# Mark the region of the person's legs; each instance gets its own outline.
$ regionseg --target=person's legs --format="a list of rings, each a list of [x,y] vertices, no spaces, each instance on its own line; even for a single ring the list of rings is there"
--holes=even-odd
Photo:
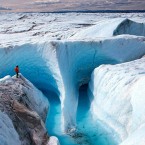
[[[18,79],[18,73],[17,71],[16,76]]]

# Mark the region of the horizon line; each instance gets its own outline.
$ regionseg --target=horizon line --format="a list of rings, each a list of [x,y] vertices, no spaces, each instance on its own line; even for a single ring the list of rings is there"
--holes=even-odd
[[[31,11],[26,12],[28,11],[24,12],[26,11],[22,12],[13,12],[15,11],[11,12],[11,11],[0,10],[0,13],[144,13],[145,11],[145,10],[111,10],[107,9],[109,10],[69,10],[55,11],[41,11],[36,12],[34,11],[35,12]]]

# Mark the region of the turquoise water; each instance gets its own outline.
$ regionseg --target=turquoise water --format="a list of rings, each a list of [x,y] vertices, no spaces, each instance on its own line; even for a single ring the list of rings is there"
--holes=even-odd
[[[114,140],[118,137],[110,130],[112,129],[105,128],[105,125],[103,124],[98,120],[93,120],[93,119],[90,112],[89,113],[90,103],[87,94],[87,86],[84,86],[80,88],[80,92],[79,99],[77,115],[77,129],[75,133],[70,135],[68,135],[64,134],[61,130],[61,114],[60,101],[57,96],[51,94],[47,94],[50,104],[50,109],[47,118],[46,125],[49,135],[53,135],[58,137],[59,140],[61,145],[115,145],[119,144]]]

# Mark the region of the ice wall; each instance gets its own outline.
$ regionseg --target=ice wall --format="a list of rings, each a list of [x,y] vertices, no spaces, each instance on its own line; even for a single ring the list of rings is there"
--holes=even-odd
[[[142,57],[145,53],[145,41],[144,37],[122,35],[113,38],[99,39],[92,41],[59,41],[41,42],[43,41],[28,44],[14,45],[10,47],[6,47],[0,48],[0,65],[2,76],[9,74],[14,75],[14,70],[13,70],[16,65],[20,65],[20,72],[40,89],[54,92],[60,97],[62,113],[63,127],[66,131],[70,130],[75,127],[76,123],[76,113],[78,101],[78,93],[79,87],[83,84],[87,83],[90,79],[90,75],[94,68],[102,64],[114,64],[133,60]]]
[[[145,36],[145,25],[144,23],[140,23],[133,21],[129,19],[121,18],[116,18],[114,19],[109,19],[100,21],[95,24],[95,25],[88,28],[84,29],[81,31],[77,33],[73,36],[72,35],[71,39],[80,40],[84,39],[86,40],[91,39],[95,39],[99,37],[109,37],[119,35],[126,34],[140,36]]]
[[[102,40],[98,41],[91,41],[93,42],[87,41],[75,41],[65,42],[65,41],[60,44],[59,45],[57,49],[58,51],[58,55],[59,65],[64,85],[64,90],[65,94],[62,98],[63,121],[64,123],[65,129],[68,130],[74,126],[75,126],[76,122],[75,121],[76,112],[78,100],[78,94],[79,86],[88,82],[90,78],[90,75],[94,68],[98,66],[103,63],[104,64],[114,64],[123,62],[136,59],[137,58],[141,57],[142,54],[145,53],[144,47],[144,42],[141,40],[139,41],[134,39],[136,37],[129,37],[131,36],[126,37],[120,36],[120,37],[109,39]],[[142,41],[143,42],[143,46],[142,47],[140,41]],[[139,46],[140,52],[138,50],[137,45]],[[144,39],[143,37],[140,37],[140,39]],[[129,50],[131,47],[131,51]],[[138,52],[140,53],[135,53]]]
[[[58,91],[59,80],[62,80],[58,77],[60,77],[56,55],[56,51],[57,50],[53,49],[53,43],[49,42],[51,43],[34,43],[36,44],[31,43],[27,44],[17,45],[6,47],[0,49],[0,60],[1,76],[4,76],[8,74],[14,75],[14,67],[17,65],[19,65],[20,69],[20,73],[21,72],[39,88],[42,89],[51,90],[55,90],[53,91],[57,93],[60,91]],[[57,80],[58,80],[57,83],[56,80]]]
[[[145,106],[144,108],[145,100],[144,94],[145,92],[145,68],[144,66],[145,62],[145,58],[143,58],[138,60],[126,63],[115,65],[102,65],[94,70],[93,74],[92,74],[90,83],[89,84],[89,89],[90,99],[92,100],[91,109],[92,114],[94,118],[96,118],[100,120],[106,124],[113,129],[120,138],[121,142],[122,141],[121,145],[142,145],[144,141],[145,141],[143,137],[144,133],[145,119]]]
[[[127,34],[141,36],[145,36],[145,23],[140,23],[133,21],[129,19],[126,19],[122,21],[113,32],[113,36],[124,34]]]

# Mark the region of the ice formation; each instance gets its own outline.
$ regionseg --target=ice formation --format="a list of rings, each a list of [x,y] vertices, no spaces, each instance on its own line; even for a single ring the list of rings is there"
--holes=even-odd
[[[59,141],[58,140],[55,136],[51,136],[49,140],[49,143],[46,145],[60,145]]]
[[[144,37],[122,35],[112,38],[101,39],[93,41],[57,41],[41,43],[18,45],[11,48],[6,48],[4,47],[0,49],[0,60],[1,62],[0,67],[2,71],[2,75],[4,76],[8,73],[13,75],[13,68],[18,62],[22,73],[38,87],[38,88],[46,90],[50,90],[60,95],[64,126],[66,130],[75,126],[76,108],[77,110],[78,92],[79,87],[83,84],[88,83],[90,75],[94,68],[102,64],[106,64],[110,63],[113,64],[120,63],[133,60],[139,58],[145,54],[145,41]]]
[[[5,19],[4,14],[1,18],[0,26],[1,30],[0,37],[1,44],[0,45],[0,60],[1,76],[4,76],[8,74],[14,74],[13,69],[16,65],[19,65],[21,73],[39,88],[44,91],[51,91],[58,95],[61,101],[62,118],[63,122],[62,127],[67,131],[75,128],[76,124],[76,113],[78,102],[79,88],[80,86],[89,82],[92,71],[101,64],[116,64],[134,60],[142,57],[145,53],[145,27],[143,18],[140,17],[135,20],[125,14],[121,14],[122,18],[116,18],[116,15],[112,16],[112,19],[101,16],[91,15],[87,14],[66,14],[67,18],[63,14],[59,15],[55,14],[40,14],[42,18],[38,19],[38,14],[17,14],[8,19],[9,14],[6,14],[7,20],[6,24],[2,24]],[[121,132],[121,139],[126,135]],[[77,20],[72,19],[73,15]],[[31,15],[36,19],[31,19]],[[122,129],[118,131],[123,132]],[[81,16],[82,22],[80,19]]]
[[[106,21],[107,20],[100,21],[95,25],[85,29],[71,37],[71,39],[84,39],[86,40],[91,39],[95,39],[99,37],[109,37],[123,34],[127,34],[139,36],[145,36],[145,25],[144,23],[140,23],[133,21],[129,19],[121,18],[117,18],[115,19],[110,19]]]
[[[15,129],[11,120],[4,112],[3,114],[0,110],[0,145],[11,145],[9,144],[14,145],[20,145],[21,143],[19,139],[19,136]]]
[[[126,63],[115,65],[102,65],[94,70],[89,85],[90,98],[92,102],[91,105],[91,109],[92,115],[93,115],[95,119],[96,117],[113,129],[118,136],[122,142],[121,145],[143,145],[144,141],[145,141],[143,135],[144,137],[145,106],[144,108],[145,100],[144,94],[145,92],[144,88],[145,86],[145,69],[144,65],[145,61],[145,58],[143,58],[138,60]],[[134,137],[138,135],[136,134],[140,134],[140,136],[136,137]]]

